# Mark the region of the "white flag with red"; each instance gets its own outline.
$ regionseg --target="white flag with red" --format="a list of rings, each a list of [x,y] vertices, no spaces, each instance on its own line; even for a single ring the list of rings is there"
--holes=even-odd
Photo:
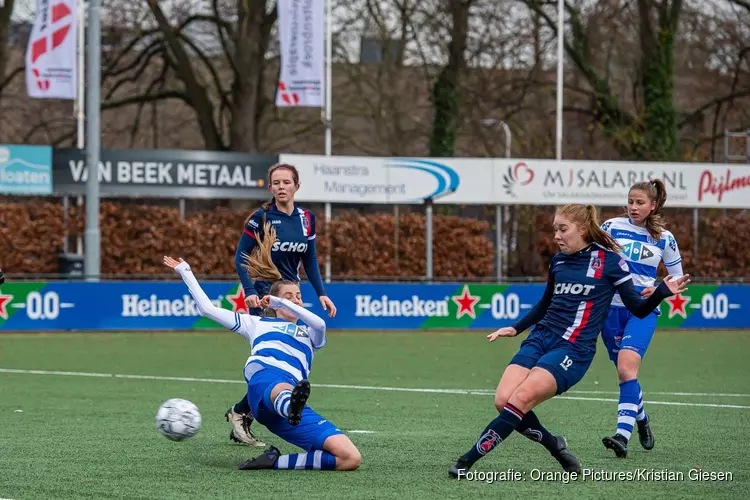
[[[280,49],[280,66],[279,85],[276,97],[276,105],[280,107],[323,107],[323,89],[325,46],[324,34],[325,12],[325,0],[277,0]]]
[[[27,90],[30,97],[41,98],[75,99],[77,90],[76,80],[77,70],[77,28],[77,0],[36,0],[36,15],[30,36],[26,54],[26,76]]]

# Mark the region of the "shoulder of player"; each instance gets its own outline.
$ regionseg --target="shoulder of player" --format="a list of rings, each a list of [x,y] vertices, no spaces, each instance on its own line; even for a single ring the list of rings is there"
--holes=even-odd
[[[314,220],[315,216],[315,215],[313,211],[301,206],[297,205],[295,205],[298,214],[306,215],[308,217]]]
[[[675,239],[674,234],[670,231],[666,229],[662,229],[661,236],[661,240],[666,240]]]
[[[250,214],[251,215],[247,218],[245,226],[254,230],[260,229],[262,224],[263,218],[265,211],[262,207],[260,207]]]
[[[627,261],[618,253],[614,251],[607,249],[603,249],[604,253],[605,268],[612,270],[620,269],[626,272],[629,272],[629,267]]]

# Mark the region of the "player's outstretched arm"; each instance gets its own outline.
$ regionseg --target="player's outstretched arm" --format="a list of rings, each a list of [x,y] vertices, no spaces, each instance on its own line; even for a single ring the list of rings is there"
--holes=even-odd
[[[163,259],[164,264],[173,269],[182,277],[197,305],[198,310],[201,315],[214,321],[226,328],[239,333],[244,336],[249,333],[247,329],[254,322],[242,321],[241,315],[214,305],[203,290],[194,275],[188,263],[180,257],[179,261],[165,255]]]
[[[317,349],[322,348],[326,342],[326,324],[324,320],[315,314],[301,306],[297,305],[286,299],[280,297],[268,296],[269,304],[271,308],[283,308],[292,313],[309,326],[309,333],[313,346]]]
[[[645,318],[658,307],[662,300],[673,295],[681,293],[687,290],[686,285],[690,283],[689,275],[685,275],[675,278],[668,276],[664,279],[648,298],[644,299],[636,290],[631,279],[626,279],[615,286],[620,295],[624,305],[638,318]]]

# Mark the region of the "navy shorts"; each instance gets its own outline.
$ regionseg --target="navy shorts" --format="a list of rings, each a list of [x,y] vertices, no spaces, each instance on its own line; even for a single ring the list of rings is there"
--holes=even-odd
[[[643,319],[637,318],[626,307],[610,307],[607,319],[602,329],[601,336],[611,360],[616,364],[620,350],[631,350],[639,354],[643,359],[655,332],[658,316],[654,311]]]
[[[297,383],[291,376],[280,370],[250,362],[245,368],[245,378],[248,384],[248,390],[247,399],[256,420],[265,426],[272,432],[286,441],[307,451],[322,450],[324,443],[328,437],[339,434],[343,434],[334,424],[324,418],[308,406],[304,408],[300,424],[296,426],[290,425],[285,417],[281,416],[274,411],[273,403],[270,398],[273,388],[280,383],[287,383],[293,386]]]
[[[517,354],[512,359],[510,363],[530,369],[534,367],[540,367],[552,374],[557,384],[556,394],[561,394],[569,390],[584,377],[595,356],[595,349],[588,348],[580,344],[572,343],[558,335],[543,329],[535,328],[522,343]]]

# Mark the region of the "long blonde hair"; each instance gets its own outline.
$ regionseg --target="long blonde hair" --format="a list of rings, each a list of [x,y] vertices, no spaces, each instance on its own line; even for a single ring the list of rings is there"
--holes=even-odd
[[[665,221],[660,212],[664,205],[667,199],[666,187],[663,181],[659,179],[652,179],[654,180],[634,184],[630,189],[629,194],[633,191],[637,190],[645,192],[649,200],[656,203],[655,207],[647,217],[644,222],[645,227],[653,238],[660,239],[662,232],[665,228]]]
[[[271,255],[272,248],[277,240],[276,231],[267,221],[263,226],[264,236],[262,239],[260,235],[256,230],[255,235],[257,246],[249,255],[243,252],[242,256],[243,262],[242,267],[247,271],[250,278],[256,280],[275,282],[281,280],[282,276],[275,264],[273,263]]]
[[[615,252],[621,250],[620,246],[612,236],[601,228],[598,219],[597,209],[593,205],[569,204],[558,208],[557,213],[562,216],[581,227],[585,229],[584,240],[588,243],[596,243],[605,248]]]

